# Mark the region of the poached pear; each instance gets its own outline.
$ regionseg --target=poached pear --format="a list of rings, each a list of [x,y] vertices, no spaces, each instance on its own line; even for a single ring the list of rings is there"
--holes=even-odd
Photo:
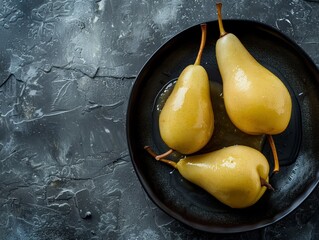
[[[223,92],[226,110],[233,123],[241,130],[246,133],[259,135],[260,134],[278,134],[284,131],[288,125],[291,116],[292,106],[291,96],[282,81],[275,75],[259,63],[248,51],[240,41],[234,34],[225,32],[222,23],[221,14],[219,10],[220,38],[216,42],[216,56],[219,69],[222,77],[223,85]]]
[[[233,208],[245,208],[253,205],[260,199],[265,192],[267,188],[273,189],[268,182],[269,168],[268,162],[264,155],[259,151],[253,148],[241,145],[233,145],[235,146],[226,147],[216,151],[199,155],[188,156],[176,162],[165,159],[159,159],[177,169],[184,178],[202,188],[212,195],[221,202]],[[154,158],[157,155],[147,146],[145,148]]]
[[[171,150],[161,155],[158,155],[157,158],[165,157],[172,152],[173,149],[183,154],[191,154],[203,148],[208,142],[213,134],[214,126],[214,115],[210,95],[210,86],[207,72],[200,64],[202,54],[206,40],[206,24],[202,24],[201,27],[202,33],[201,42],[198,54],[194,64],[187,66],[181,73],[171,93],[165,103],[163,108],[160,113],[159,120],[159,127],[161,138]]]
[[[288,90],[281,80],[274,74],[258,62],[248,51],[240,41],[234,34],[225,32],[222,21],[221,12],[222,4],[217,2],[218,20],[220,33],[220,37],[217,41],[216,46],[216,57],[223,84],[223,94],[226,110],[229,117],[235,126],[247,134],[257,135],[268,134],[271,145],[273,143],[271,135],[282,133],[287,127],[290,121],[292,110],[292,101]],[[274,171],[278,171],[279,167],[278,160],[275,160],[275,167]],[[275,149],[273,145],[271,149]]]

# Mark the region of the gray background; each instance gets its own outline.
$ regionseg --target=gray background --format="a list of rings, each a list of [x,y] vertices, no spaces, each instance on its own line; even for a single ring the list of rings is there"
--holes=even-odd
[[[0,239],[213,239],[319,239],[319,191],[318,187],[302,205],[286,218],[266,228],[241,234],[218,235],[196,231],[176,221],[161,211],[151,202],[142,188],[133,169],[126,142],[125,125],[126,111],[130,90],[139,71],[144,64],[161,45],[176,34],[189,27],[202,22],[216,20],[215,1],[157,0],[103,0],[99,1],[71,0],[52,1],[0,0]],[[274,27],[291,38],[306,51],[319,67],[319,2],[299,0],[269,0],[263,1],[229,0],[223,2],[223,18],[256,20]]]

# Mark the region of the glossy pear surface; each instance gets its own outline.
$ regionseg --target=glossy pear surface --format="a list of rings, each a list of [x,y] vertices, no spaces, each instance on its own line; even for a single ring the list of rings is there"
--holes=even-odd
[[[204,189],[220,201],[225,204],[233,208],[244,208],[252,205],[258,201],[264,193],[267,188],[262,185],[260,177],[268,181],[269,167],[268,161],[261,152],[253,148],[239,145],[234,146],[228,147],[210,153],[194,156],[190,156],[183,159],[178,162],[176,167],[184,178]]]
[[[292,103],[290,95],[287,89],[281,80],[271,72],[256,61],[234,34],[228,33],[219,38],[216,45],[216,56],[218,65],[223,81],[223,93],[226,110],[230,118],[234,125],[244,132],[250,134],[277,134],[283,132],[287,127],[291,117]]]
[[[210,87],[207,72],[202,66],[193,64],[186,67],[180,75],[172,92],[165,103],[159,117],[159,128],[161,137],[166,144],[171,148],[185,154],[190,154],[199,150],[207,144],[212,135],[214,127],[214,117],[210,95]]]

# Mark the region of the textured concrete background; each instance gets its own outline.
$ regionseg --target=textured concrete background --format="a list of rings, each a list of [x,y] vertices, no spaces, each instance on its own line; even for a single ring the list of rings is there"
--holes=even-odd
[[[0,0],[0,7],[0,239],[212,239],[319,239],[319,189],[317,188],[301,206],[286,218],[264,229],[238,234],[225,235],[209,234],[193,230],[167,216],[152,203],[146,195],[134,172],[126,144],[125,125],[126,109],[130,90],[141,67],[161,45],[176,34],[189,27],[202,22],[216,19],[215,2],[206,0],[201,1],[171,0],[102,0],[98,1],[76,0],[44,1],[18,0]],[[289,1],[283,0],[228,0],[223,3],[223,18],[256,20],[274,27],[290,37],[308,53],[319,67],[319,3],[315,1],[293,0]]]

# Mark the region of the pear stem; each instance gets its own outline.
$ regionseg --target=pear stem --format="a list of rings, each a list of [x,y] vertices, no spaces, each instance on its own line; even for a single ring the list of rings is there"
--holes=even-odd
[[[177,169],[177,163],[173,161],[169,160],[163,158],[157,159],[156,158],[158,155],[152,150],[150,146],[145,146],[144,148],[151,156],[157,160],[165,163],[171,166],[176,169]]]
[[[169,149],[168,151],[162,154],[156,156],[155,159],[158,160],[159,160],[166,157],[171,154],[174,150],[173,149]]]
[[[278,172],[280,167],[279,166],[279,162],[276,148],[272,135],[267,135],[267,138],[271,148],[273,154],[274,162],[274,166],[273,173],[277,173]]]
[[[206,23],[202,23],[204,24],[201,24],[201,31],[202,33],[200,46],[198,54],[196,59],[194,65],[200,65],[201,60],[203,51],[206,43],[207,28],[207,24]]]
[[[260,176],[261,186],[263,186],[268,187],[266,188],[274,191],[274,189],[271,184],[266,181],[266,180],[261,177]]]
[[[222,3],[220,2],[218,3],[216,3],[217,12],[218,16],[218,21],[220,33],[220,38],[227,34],[227,33],[224,29],[222,20],[222,16],[221,11],[222,13],[221,9],[222,11]]]

